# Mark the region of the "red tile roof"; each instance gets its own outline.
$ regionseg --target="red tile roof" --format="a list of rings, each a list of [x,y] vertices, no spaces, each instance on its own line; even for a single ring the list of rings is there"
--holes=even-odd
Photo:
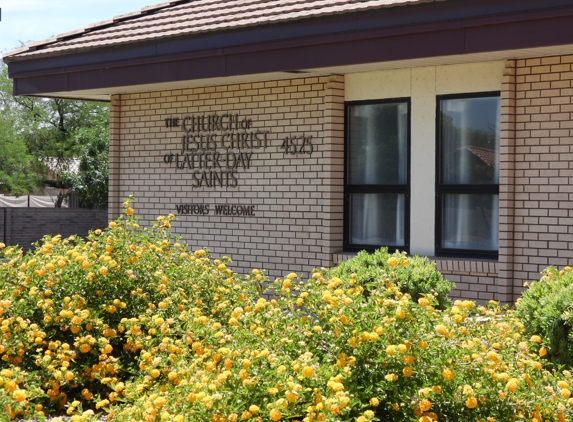
[[[166,38],[273,24],[298,20],[366,11],[390,7],[440,1],[446,0],[172,0],[167,2],[145,7],[138,11],[116,16],[109,20],[88,25],[82,29],[61,34],[45,40],[34,42],[22,48],[5,53],[3,58],[7,61],[22,57],[65,54],[102,47],[108,47],[131,43],[150,41]]]

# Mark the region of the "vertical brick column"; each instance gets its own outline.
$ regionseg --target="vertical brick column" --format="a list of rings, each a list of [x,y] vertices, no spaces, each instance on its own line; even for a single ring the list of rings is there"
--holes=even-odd
[[[109,159],[109,173],[108,212],[108,218],[111,220],[118,218],[121,212],[120,183],[120,142],[121,130],[120,126],[121,122],[121,96],[115,95],[111,97],[110,108],[110,116]]]
[[[513,275],[514,281],[514,298],[523,291],[523,281],[539,279],[541,270],[550,265],[560,267],[573,264],[573,68],[573,55],[548,57],[516,60],[515,175],[514,260]]]
[[[340,75],[325,77],[323,111],[323,122],[324,152],[322,160],[322,175],[323,179],[322,194],[322,204],[324,208],[322,225],[321,229],[322,233],[321,252],[320,257],[325,267],[333,265],[333,254],[341,250],[343,246],[344,171],[344,101],[345,97],[344,84],[344,76]]]
[[[499,229],[499,253],[498,266],[499,270],[496,300],[504,302],[511,302],[516,299],[513,296],[514,232],[515,200],[515,126],[516,104],[516,73],[514,60],[508,60],[505,64],[501,92],[500,153],[500,175],[499,210],[500,214]]]

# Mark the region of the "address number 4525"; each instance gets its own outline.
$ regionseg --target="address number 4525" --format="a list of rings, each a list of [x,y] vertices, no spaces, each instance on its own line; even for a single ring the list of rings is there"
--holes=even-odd
[[[283,149],[285,155],[289,155],[306,154],[311,155],[313,151],[312,136],[306,136],[289,136],[284,139],[280,149]]]

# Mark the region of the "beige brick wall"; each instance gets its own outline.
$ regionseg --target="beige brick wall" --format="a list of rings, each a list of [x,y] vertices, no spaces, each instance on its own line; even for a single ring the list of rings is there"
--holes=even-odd
[[[257,217],[179,215],[173,229],[195,248],[206,246],[216,255],[228,254],[237,262],[236,269],[264,268],[272,278],[289,271],[306,272],[317,266],[327,266],[350,256],[341,253],[343,232],[344,104],[344,76],[327,76],[115,96],[111,105],[110,176],[110,216],[115,217],[119,212],[123,198],[135,194],[137,212],[148,222],[160,214],[175,213],[177,204],[226,204],[255,205]],[[498,262],[433,257],[444,276],[457,284],[452,297],[509,302],[518,298],[525,281],[539,279],[539,272],[548,265],[565,266],[573,262],[573,139],[572,104],[573,56],[507,60],[501,86],[500,216],[500,246]],[[251,168],[237,171],[238,186],[233,188],[192,187],[193,177],[188,170],[178,170],[164,162],[164,154],[181,152],[181,128],[165,128],[165,119],[169,118],[232,113],[252,120],[253,129],[268,131],[269,147],[253,151]],[[280,147],[284,137],[294,135],[312,136],[313,154],[286,155]]]
[[[508,91],[514,90],[511,107],[515,107],[515,122],[508,122],[506,129],[514,134],[508,134],[507,139],[514,137],[514,145],[507,150],[505,160],[514,163],[506,169],[508,180],[516,181],[511,191],[507,191],[507,200],[503,209],[507,217],[502,223],[501,231],[508,234],[504,245],[508,250],[502,265],[504,271],[513,278],[513,299],[523,290],[523,281],[538,279],[540,271],[548,265],[561,267],[573,263],[573,132],[572,105],[573,55],[564,56],[537,58],[508,62]]]
[[[172,229],[194,248],[208,247],[215,256],[230,255],[235,262],[235,269],[241,272],[254,268],[264,268],[271,277],[281,276],[288,272],[308,272],[315,267],[332,265],[332,254],[342,248],[343,216],[344,77],[328,76],[135,94],[114,96],[111,106],[110,178],[110,216],[117,215],[123,198],[134,194],[136,211],[146,223],[158,216],[176,212],[177,204],[201,204],[211,206],[209,215],[179,215]],[[196,182],[188,168],[181,170],[163,161],[165,154],[181,153],[182,128],[166,128],[165,119],[189,116],[223,115],[227,113],[238,114],[241,118],[252,119],[252,130],[268,131],[268,147],[244,151],[252,152],[250,168],[237,169],[237,187],[192,187]],[[313,154],[287,154],[280,148],[285,136],[312,136]],[[214,205],[255,205],[255,217],[214,215]],[[227,150],[218,146],[217,151],[224,154]]]

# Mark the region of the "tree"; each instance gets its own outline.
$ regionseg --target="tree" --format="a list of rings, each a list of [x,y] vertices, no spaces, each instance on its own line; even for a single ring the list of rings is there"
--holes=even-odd
[[[109,161],[108,148],[107,126],[102,125],[90,128],[83,128],[76,133],[76,141],[82,143],[84,146],[78,155],[80,160],[78,173],[67,172],[61,175],[62,182],[70,187],[78,196],[79,204],[81,208],[107,208],[108,200],[108,165]]]
[[[35,169],[35,161],[32,156],[28,153],[25,143],[13,133],[13,125],[10,120],[0,117],[0,191],[12,193],[16,195],[20,195],[30,192],[37,186],[39,181]]]
[[[23,139],[17,135],[15,128],[15,121],[10,104],[9,98],[11,94],[11,88],[8,84],[7,70],[5,66],[0,67],[0,191],[13,193],[17,195],[26,193],[34,189],[37,185],[39,181],[35,171],[35,162],[33,158],[29,153]]]
[[[107,104],[92,102],[12,96],[12,83],[8,77],[6,64],[0,63],[0,126],[0,153],[7,152],[5,160],[0,160],[0,180],[8,191],[15,194],[21,194],[33,191],[36,186],[51,186],[64,190],[72,189],[78,192],[81,205],[90,208],[107,207],[108,147],[108,123],[109,109]],[[39,163],[45,163],[47,159],[56,164],[57,180],[51,180],[47,177],[47,168]],[[79,175],[68,170],[72,161],[80,158]]]

